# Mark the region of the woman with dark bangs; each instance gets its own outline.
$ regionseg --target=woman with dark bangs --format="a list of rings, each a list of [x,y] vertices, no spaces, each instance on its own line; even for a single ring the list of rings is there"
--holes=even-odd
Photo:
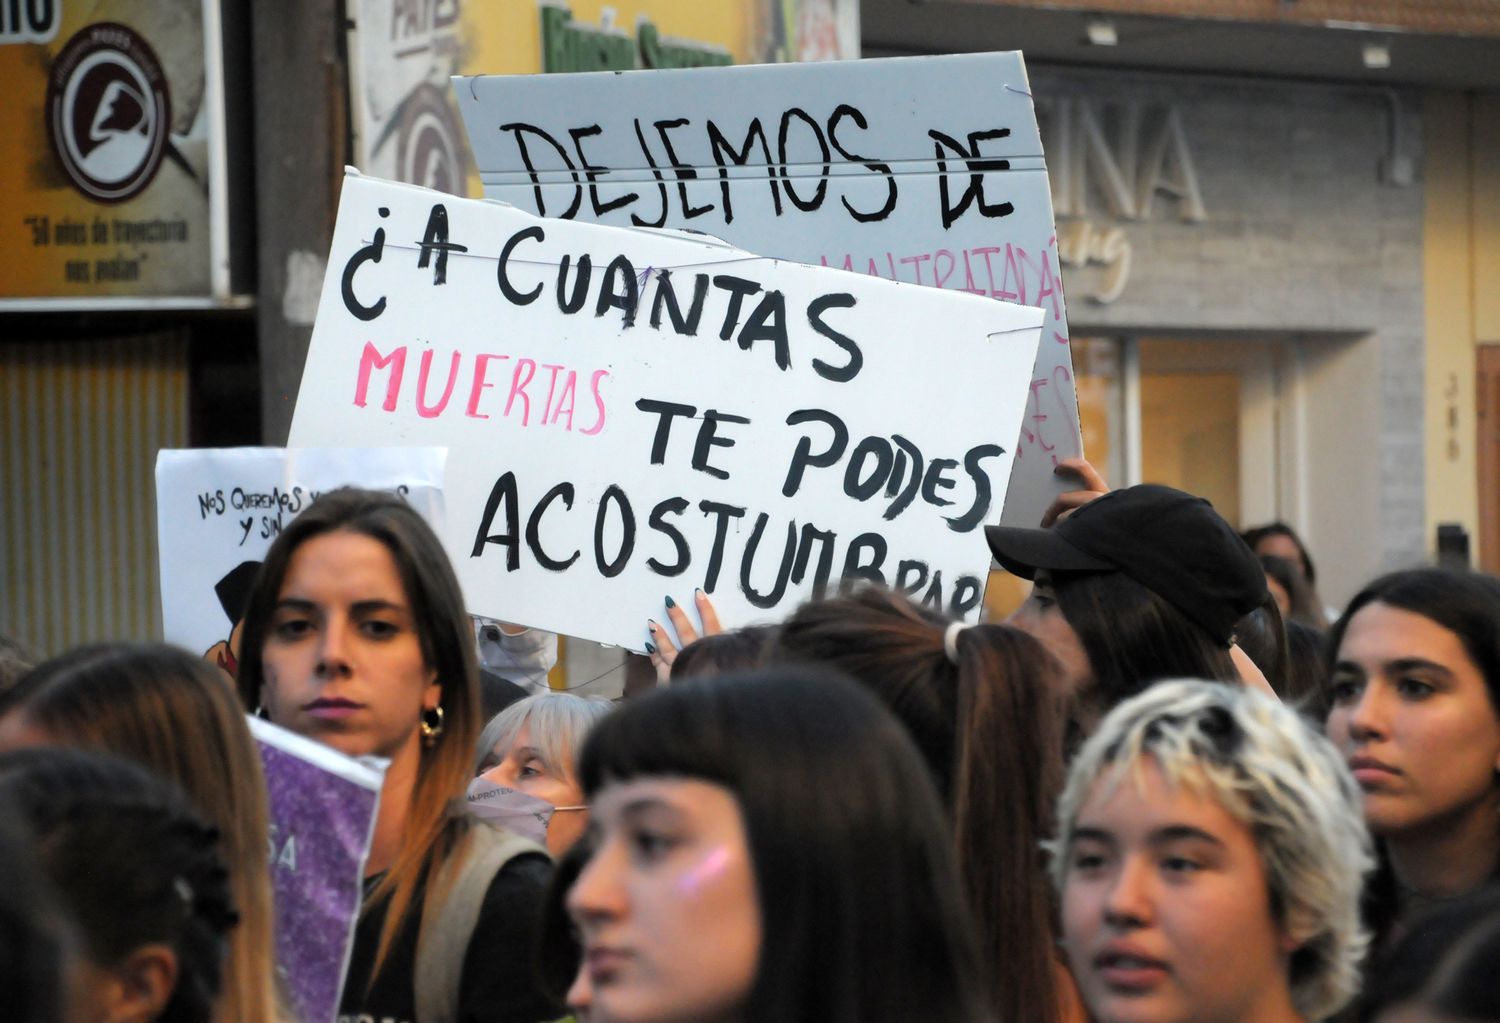
[[[567,899],[584,944],[584,969],[595,1013],[613,1023],[931,1023],[987,1023],[992,1019],[980,993],[971,931],[941,809],[927,770],[904,730],[875,700],[845,678],[786,668],[723,676],[648,694],[604,720],[586,741],[580,774],[594,813],[595,850]]]

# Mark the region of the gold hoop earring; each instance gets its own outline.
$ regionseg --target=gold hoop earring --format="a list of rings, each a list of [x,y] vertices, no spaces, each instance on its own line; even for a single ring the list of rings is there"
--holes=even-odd
[[[430,711],[423,711],[420,722],[420,730],[424,747],[430,748],[434,746],[442,734],[444,727],[444,712],[442,707],[438,706]],[[429,714],[435,715],[435,720],[429,720]]]

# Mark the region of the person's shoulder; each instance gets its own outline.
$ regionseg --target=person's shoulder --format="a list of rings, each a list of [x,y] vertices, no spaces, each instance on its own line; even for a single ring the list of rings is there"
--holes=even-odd
[[[461,987],[461,1019],[470,1023],[528,1023],[557,1019],[565,1014],[566,1008],[540,990],[530,967],[532,950],[553,869],[550,858],[539,847],[526,843],[531,847],[512,856],[495,874],[487,887],[464,959]]]
[[[544,850],[521,851],[508,860],[496,873],[489,885],[484,898],[486,909],[492,903],[528,898],[540,899],[549,885],[553,872],[553,863]]]

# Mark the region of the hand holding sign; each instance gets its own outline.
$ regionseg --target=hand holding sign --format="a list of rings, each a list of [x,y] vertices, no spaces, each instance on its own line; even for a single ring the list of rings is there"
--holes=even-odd
[[[675,639],[655,619],[648,619],[647,627],[651,638],[646,644],[646,650],[656,671],[658,682],[669,681],[672,665],[681,649],[703,637],[718,635],[724,631],[710,597],[699,588],[694,594],[694,602],[702,625],[701,632],[693,626],[687,614],[681,606],[669,596],[665,600],[667,615],[676,634]]]

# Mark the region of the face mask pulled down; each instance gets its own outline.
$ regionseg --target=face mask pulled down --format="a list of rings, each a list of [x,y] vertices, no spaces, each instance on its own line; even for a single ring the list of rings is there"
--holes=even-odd
[[[548,827],[553,815],[559,810],[577,810],[583,807],[557,807],[546,801],[515,789],[490,782],[481,776],[476,778],[469,784],[466,795],[470,812],[479,818],[504,827],[545,846]]]

